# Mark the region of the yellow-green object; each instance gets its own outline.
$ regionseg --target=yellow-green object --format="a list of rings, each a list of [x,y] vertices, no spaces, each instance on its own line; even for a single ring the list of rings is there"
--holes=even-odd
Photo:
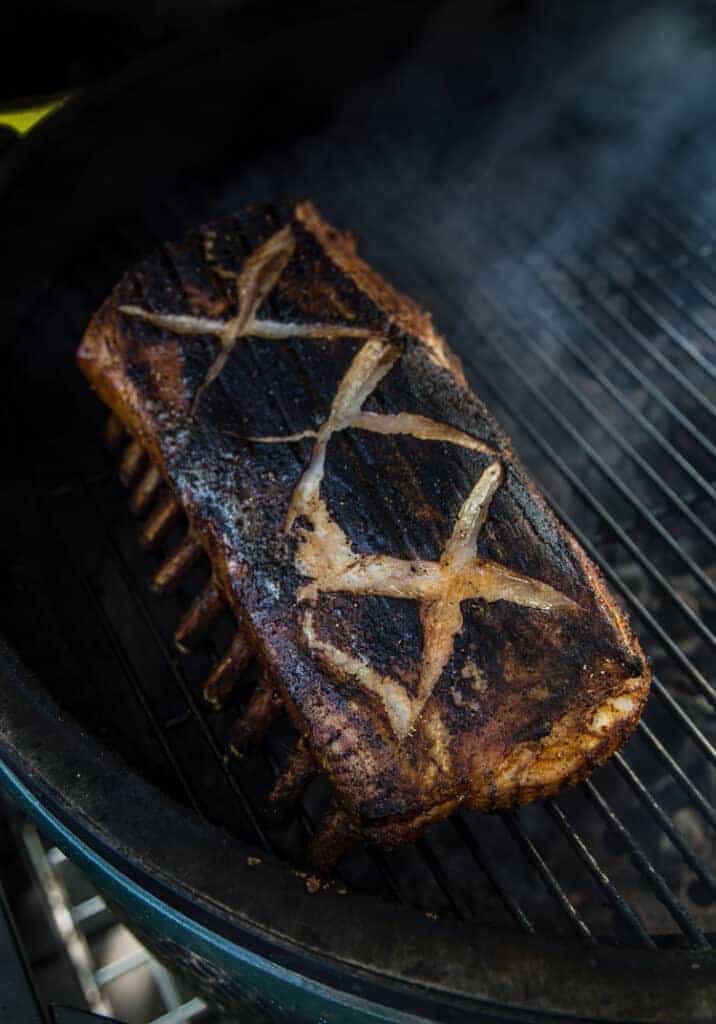
[[[22,135],[26,134],[33,126],[43,119],[65,101],[66,97],[60,97],[36,106],[6,111],[0,111],[0,124],[8,125]]]

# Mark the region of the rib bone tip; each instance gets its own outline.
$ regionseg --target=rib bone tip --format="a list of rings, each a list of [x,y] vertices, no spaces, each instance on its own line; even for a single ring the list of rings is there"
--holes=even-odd
[[[216,710],[220,710],[224,707],[234,690],[241,674],[249,664],[252,656],[252,652],[245,634],[238,630],[228,650],[206,681],[203,688],[203,695],[206,702]]]
[[[176,586],[197,560],[201,553],[201,548],[191,535],[187,534],[176,549],[172,552],[156,572],[150,584],[155,593],[162,594],[168,592]]]
[[[140,545],[146,549],[151,549],[160,542],[177,519],[182,511],[179,502],[168,492],[164,498],[153,512],[142,528],[139,537]]]
[[[248,704],[243,713],[235,722],[233,726],[230,747],[234,754],[241,757],[249,749],[259,743],[274,721],[279,717],[283,710],[283,703],[272,679],[267,675],[263,675],[254,691]]]
[[[354,823],[347,813],[336,801],[332,800],[318,830],[312,838],[308,851],[308,861],[319,870],[325,872],[335,865],[340,859],[358,840],[358,832]]]
[[[126,486],[130,486],[139,472],[145,459],[146,454],[141,444],[133,438],[127,445],[122,456],[119,467],[119,476],[122,483]]]
[[[194,600],[182,618],[174,634],[175,644],[182,653],[187,653],[200,637],[204,635],[224,605],[224,597],[218,585],[212,578]]]
[[[138,516],[142,516],[147,510],[161,489],[162,483],[162,476],[156,465],[150,464],[134,489],[130,502],[130,506],[133,513]]]
[[[305,740],[301,737],[293,748],[285,765],[277,777],[266,799],[266,814],[273,820],[279,821],[287,816],[300,799],[305,789],[320,770]]]
[[[107,420],[105,434],[107,443],[110,449],[114,449],[119,445],[125,434],[125,429],[122,423],[115,414],[110,414]]]

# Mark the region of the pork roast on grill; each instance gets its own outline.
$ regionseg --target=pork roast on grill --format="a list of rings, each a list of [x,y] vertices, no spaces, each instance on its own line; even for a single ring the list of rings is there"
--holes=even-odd
[[[356,255],[353,239],[330,228],[308,202],[288,207],[253,207],[195,232],[179,245],[166,245],[124,277],[92,320],[78,352],[80,368],[112,412],[111,432],[129,434],[121,469],[137,512],[147,515],[142,540],[153,544],[182,509],[190,523],[186,537],[154,579],[158,589],[170,587],[203,549],[212,564],[213,578],[179,627],[178,642],[184,646],[226,605],[237,617],[237,638],[204,687],[207,700],[221,707],[248,661],[257,658],[263,673],[246,712],[236,724],[233,747],[239,753],[286,710],[302,737],[270,799],[279,806],[295,799],[316,770],[328,774],[334,805],[314,844],[315,859],[325,866],[355,834],[386,843],[412,839],[461,803],[488,811],[541,798],[583,778],[620,745],[637,724],[651,679],[641,648],[598,573],[574,538],[559,524],[512,451],[511,443],[467,385],[459,363],[420,308],[394,291]],[[151,463],[137,481],[145,452]]]

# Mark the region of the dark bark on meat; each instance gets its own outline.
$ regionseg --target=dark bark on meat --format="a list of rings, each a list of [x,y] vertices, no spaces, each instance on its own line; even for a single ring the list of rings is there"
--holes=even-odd
[[[140,440],[171,490],[144,525],[143,544],[155,544],[183,509],[190,522],[190,544],[204,548],[227,603],[246,628],[245,650],[251,649],[279,688],[280,699],[333,788],[338,810],[368,837],[392,842],[411,838],[461,803],[489,810],[542,797],[583,778],[625,739],[637,722],[649,688],[649,672],[640,648],[594,565],[552,514],[513,453],[509,440],[466,386],[460,366],[423,312],[393,291],[358,258],[350,238],[334,233],[306,203],[279,209],[257,207],[194,233],[179,246],[168,246],[126,275],[94,319],[78,353],[82,370],[131,436]],[[235,680],[242,652],[229,656],[207,684],[207,698],[221,705]]]

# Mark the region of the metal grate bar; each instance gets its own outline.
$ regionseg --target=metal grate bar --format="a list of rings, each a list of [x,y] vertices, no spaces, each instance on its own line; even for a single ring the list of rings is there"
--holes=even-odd
[[[652,674],[652,691],[666,707],[683,728],[699,746],[706,757],[710,760],[712,764],[716,764],[716,748],[689,715],[683,709],[664,685],[656,676]]]
[[[523,852],[525,856],[537,871],[549,892],[559,904],[573,928],[582,938],[591,943],[597,942],[587,924],[571,902],[554,874],[532,841],[523,828],[516,812],[505,812],[501,816],[508,830]]]
[[[397,902],[402,903],[406,903],[401,889],[392,867],[384,853],[379,849],[372,849],[369,847],[365,847],[367,854],[373,862],[381,875],[387,883]]]
[[[678,422],[705,451],[716,459],[716,445],[685,415],[675,405],[651,379],[579,308],[566,300],[548,277],[533,265],[536,261],[534,254],[526,253],[522,265],[527,270],[543,292],[576,322],[611,355],[615,362],[625,369],[633,378],[674,420]],[[681,459],[690,467],[689,474],[711,499],[716,500],[716,490],[682,454]],[[511,254],[514,260],[514,245],[505,241],[504,234],[495,223],[491,223],[490,228],[492,233]],[[511,222],[513,227],[522,232],[534,246],[537,242],[525,229]],[[578,283],[579,278],[573,275]]]
[[[706,358],[688,337],[660,314],[643,295],[631,285],[621,281],[613,272],[605,270],[597,264],[599,270],[612,280],[616,287],[626,296],[683,351],[687,353],[706,374],[716,380],[716,366]],[[716,331],[677,294],[668,287],[659,274],[641,264],[625,243],[615,236],[608,240],[640,279],[644,280],[687,320],[696,328],[712,340],[716,340]],[[667,261],[660,246],[640,230],[622,213],[615,217],[624,227],[632,239],[658,259],[660,264],[684,280],[711,305],[716,304],[716,295],[691,277],[686,277],[678,261]],[[592,199],[599,208],[613,216],[612,211],[608,211],[595,195]],[[590,211],[593,221],[598,222],[598,216]],[[668,232],[674,238],[673,230]],[[592,261],[585,254],[588,263]]]
[[[432,849],[427,838],[423,837],[417,840],[415,846],[426,863],[456,917],[460,920],[466,920],[466,914],[453,895],[447,876],[438,858]]]
[[[174,715],[170,718],[165,720],[161,723],[162,728],[165,732],[169,732],[185,724],[192,719],[191,711],[187,709],[184,711]]]
[[[652,937],[647,932],[640,918],[629,903],[616,888],[599,864],[596,858],[562,810],[551,798],[543,802],[546,810],[600,887],[606,894],[615,910],[639,938],[642,945],[651,949],[658,948]]]
[[[683,652],[623,580],[597,552],[592,555],[616,587],[625,595],[639,615],[673,657],[687,673],[697,687],[712,703],[716,703],[716,696],[710,684],[703,675]],[[624,534],[621,528],[584,486],[581,481],[566,463],[537,432],[520,412],[500,395],[495,387],[486,378],[481,381],[487,386],[507,411],[535,441],[548,458],[563,474],[598,514],[602,515],[616,534]],[[571,518],[565,515],[554,500],[549,498],[551,503],[560,516],[569,526],[570,530],[579,536],[585,536],[572,523]],[[628,542],[625,546],[636,551],[642,557],[640,549],[627,537]],[[594,546],[590,546],[590,553],[595,552]],[[548,491],[543,487],[546,497]]]
[[[712,341],[716,341],[716,330],[694,310],[678,295],[668,288],[658,274],[645,266],[641,266],[624,243],[615,238],[613,243],[620,255],[632,268],[637,276],[643,279],[664,297],[675,310]],[[631,300],[684,351],[691,357],[701,370],[713,379],[716,379],[716,366],[705,357],[692,341],[654,309],[648,301],[630,286],[622,285]],[[639,244],[652,253],[671,271],[685,277],[677,264],[667,264],[657,245],[639,232],[638,239]],[[689,277],[689,286],[699,293],[707,303],[716,306],[716,295]],[[625,222],[636,238],[637,236],[630,224]]]
[[[546,325],[548,336],[557,341],[571,353],[591,376],[600,383],[605,390],[619,405],[659,446],[670,457],[690,476],[692,465],[682,456],[650,421],[628,400],[624,393],[613,384],[606,375],[587,358],[582,350],[558,324],[554,323],[550,317],[537,307],[530,305],[528,312]],[[641,455],[609,422],[570,382],[570,391],[576,399],[586,406],[623,451],[636,463],[655,485],[712,546],[716,547],[716,536],[684,499],[677,494]],[[515,317],[511,317],[519,334],[555,373],[568,380],[555,362],[549,357],[532,341],[531,336]],[[664,506],[659,511],[663,514],[668,506]]]
[[[669,649],[673,647],[673,653],[679,661],[683,660],[690,664],[659,624],[623,580],[613,569],[583,532],[547,490],[543,487],[545,495],[557,513],[589,554],[598,564],[609,580],[626,598],[650,629]],[[678,704],[656,676],[652,676],[652,689],[698,744],[712,762],[716,764],[716,750],[696,724]],[[511,413],[527,431],[531,429],[518,412],[512,409]]]
[[[143,948],[131,952],[96,971],[94,977],[96,984],[101,988],[122,977],[150,963],[150,954]]]
[[[620,311],[614,308],[587,279],[577,275],[555,251],[552,244],[545,243],[542,250],[556,267],[570,278],[576,286],[588,294],[595,305],[620,326],[645,354],[656,363],[688,393],[690,397],[710,415],[716,416],[716,408],[699,388],[687,377]],[[597,269],[607,278],[612,279],[601,267],[597,266],[583,250],[576,248],[583,260]],[[536,245],[537,240],[520,225],[514,225],[527,234]],[[709,451],[715,447],[708,442]],[[562,299],[563,306],[568,304]]]
[[[90,919],[104,912],[108,908],[102,896],[95,895],[78,904],[73,908],[72,913],[73,923],[78,924]]]
[[[645,743],[667,768],[670,773],[681,786],[712,827],[716,828],[716,810],[700,790],[694,784],[642,718],[637,728],[638,732]]]
[[[576,306],[566,300],[559,290],[534,267],[535,257],[528,253],[525,257],[525,264],[543,289],[563,310],[577,322],[620,364],[659,405],[676,420],[704,450],[716,459],[716,445],[685,415],[674,404],[629,357],[624,354],[614,342]],[[692,476],[709,496],[716,499],[716,492],[708,481],[692,466]],[[498,231],[494,225],[493,230]],[[575,278],[578,283],[580,278]]]
[[[206,1002],[199,997],[195,997],[190,1000],[160,1016],[151,1021],[150,1024],[185,1024],[194,1019],[202,1013],[208,1008]]]
[[[530,391],[540,398],[541,403],[587,454],[611,481],[619,484],[619,491],[627,498],[634,509],[647,520],[652,527],[682,561],[692,574],[716,598],[716,583],[710,579],[647,508],[619,478],[593,448],[570,423],[529,380],[527,374],[517,369],[513,359],[508,360],[503,351],[499,349],[501,357],[528,387]],[[510,313],[502,309],[484,292],[478,287],[477,291],[509,328],[518,335],[564,385],[571,397],[591,414],[593,418],[637,464],[647,465],[611,425],[606,418],[575,386],[573,382],[557,365],[552,359],[539,349]],[[716,638],[692,612],[708,635],[709,642],[716,646]],[[670,491],[676,503],[683,505],[674,493]],[[659,476],[649,468],[650,472],[658,483]],[[660,488],[670,490],[664,484]],[[708,530],[710,538],[716,539]],[[690,607],[684,603],[684,610]]]
[[[714,267],[703,251],[704,247],[698,248],[691,238],[676,225],[671,218],[666,216],[651,203],[647,202],[643,210],[649,218],[658,223],[661,228],[682,246],[691,257],[701,263],[710,275],[714,275],[715,271]],[[680,211],[681,216],[690,218],[697,226],[698,220],[692,212]],[[712,236],[713,231],[704,225],[703,230]],[[713,248],[710,243],[707,247],[709,251],[713,253]],[[710,297],[713,293],[708,289],[707,293]],[[707,300],[713,304],[714,300],[710,298]],[[689,277],[689,284],[693,278]]]
[[[692,851],[685,839],[658,802],[649,792],[641,780],[621,753],[617,752],[614,756],[614,761],[620,773],[650,812],[674,846],[693,870],[710,890],[716,895],[716,880],[710,871]]]
[[[450,821],[479,867],[510,914],[525,931],[531,934],[537,933],[535,927],[521,905],[514,897],[510,891],[503,886],[493,869],[489,859],[478,842],[470,826],[464,819],[460,812],[451,816]]]
[[[693,515],[702,509],[711,511],[712,506],[708,498],[704,495],[696,495],[694,491],[684,489],[681,500],[685,506],[690,508]],[[650,507],[655,517],[661,520],[674,515],[674,509],[664,501],[654,500]],[[716,536],[702,521],[695,518],[691,523],[696,527],[707,542],[711,543],[711,536]],[[624,517],[625,529],[629,532],[638,526],[638,520],[633,516]],[[594,536],[598,538],[602,532],[598,525],[595,530]]]
[[[712,949],[710,944],[702,932],[695,924],[691,916],[676,897],[663,877],[651,863],[627,828],[596,788],[593,782],[588,780],[582,784],[583,790],[605,821],[628,849],[633,862],[637,866],[659,900],[665,907],[686,936],[690,939],[695,948],[706,950]]]
[[[148,966],[153,976],[155,983],[163,1001],[170,1011],[178,1009],[182,1004],[182,997],[173,978],[167,969],[153,958]]]
[[[645,202],[638,210],[641,221],[648,220],[654,221],[671,242],[680,246],[685,251],[670,261],[661,251],[657,242],[651,243],[651,248],[660,261],[670,272],[674,272],[705,300],[710,305],[716,305],[716,295],[702,279],[693,274],[693,267],[688,258],[698,261],[711,279],[716,274],[716,270],[708,253],[713,253],[713,246],[709,244],[700,247],[690,238],[686,232],[676,225],[671,217],[666,215],[649,202]],[[622,219],[630,231],[636,238],[636,233],[630,221],[623,214]],[[642,225],[638,233],[639,241],[646,241]],[[691,226],[698,226],[695,218]],[[688,265],[688,274],[683,268]]]
[[[620,280],[613,271],[605,267],[603,261],[581,249],[578,251],[586,264],[598,270],[615,289],[626,297],[635,306],[682,351],[686,353],[703,371],[716,379],[716,370],[703,356],[683,333],[657,311],[650,302],[631,285]],[[700,394],[700,404],[716,416],[716,409],[699,388],[665,357],[660,353],[665,363],[671,368],[670,373],[694,397]],[[638,276],[642,277],[650,283],[655,276],[637,266],[634,260],[624,256],[625,261],[633,265]],[[667,290],[657,284],[657,286],[678,310],[677,300],[671,298]],[[621,255],[621,246],[617,246]],[[637,332],[643,337],[642,332]]]

